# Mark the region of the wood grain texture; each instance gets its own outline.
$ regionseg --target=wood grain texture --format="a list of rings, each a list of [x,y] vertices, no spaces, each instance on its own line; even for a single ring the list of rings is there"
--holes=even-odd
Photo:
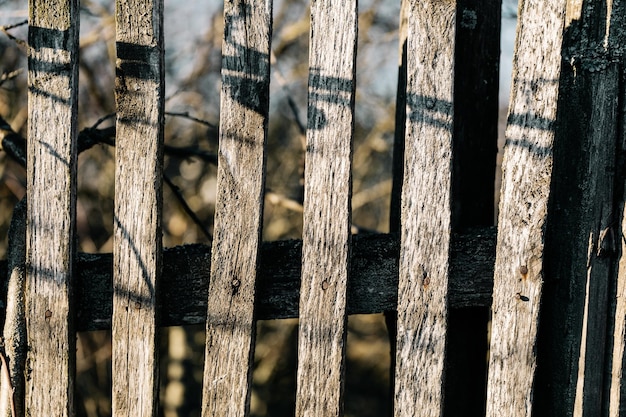
[[[454,83],[454,115],[452,197],[452,231],[460,231],[469,227],[490,226],[494,224],[494,188],[498,132],[500,41],[501,13],[502,5],[500,1],[473,0],[457,0],[457,6]],[[448,316],[448,332],[446,353],[444,416],[484,416],[486,391],[488,340],[488,322],[491,314],[489,308],[452,309]],[[449,289],[449,302],[451,302],[451,289]]]
[[[551,202],[546,233],[546,255],[542,305],[537,349],[538,353],[537,372],[533,399],[535,411],[545,415],[605,416],[618,412],[621,381],[623,338],[623,302],[620,294],[623,290],[620,240],[623,213],[624,167],[624,90],[620,87],[624,77],[624,5],[619,3],[602,5],[570,1],[567,5],[567,16],[564,37],[563,69],[560,79],[560,94],[551,191]]]
[[[76,168],[78,49],[78,1],[45,1],[33,0],[29,5],[28,95],[29,113],[27,155],[27,217],[26,240],[26,317],[28,350],[26,366],[26,391],[25,414],[35,416],[74,416],[75,337],[73,323],[72,288],[72,274],[74,247]]]
[[[621,256],[619,260],[617,271],[617,278],[615,294],[615,307],[613,331],[613,342],[611,360],[609,364],[609,368],[610,382],[608,396],[608,416],[613,417],[618,417],[626,415],[626,385],[625,380],[626,372],[626,255],[626,241],[622,238],[619,243],[621,247]],[[621,222],[621,236],[626,236],[626,213],[624,213]],[[624,142],[622,146],[626,145]]]
[[[542,292],[545,226],[551,181],[555,127],[565,12],[565,1],[548,2],[533,0],[521,1],[513,72],[512,100],[509,109],[503,165],[503,177],[499,213],[497,249],[494,277],[494,295],[488,389],[487,416],[530,416],[532,408],[532,391],[535,375],[538,316]]]
[[[399,242],[395,235],[379,234],[353,235],[348,287],[347,304],[347,314],[374,314],[397,309],[397,294]],[[160,326],[173,326],[205,323],[207,311],[207,299],[208,283],[206,279],[210,272],[210,247],[198,244],[166,248],[163,257],[163,273],[160,291],[162,295],[158,306]],[[453,236],[451,252],[448,301],[450,308],[481,307],[491,306],[493,266],[495,257],[495,228],[483,228]],[[298,240],[263,242],[261,249],[255,304],[257,319],[262,320],[290,318],[298,317],[302,248],[302,241]],[[76,316],[76,327],[78,331],[110,329],[112,305],[112,254],[89,254],[79,253],[77,258],[75,290]],[[7,278],[7,261],[0,261],[0,281],[5,282]]]
[[[308,122],[305,170],[305,191],[303,225],[302,273],[296,403],[296,417],[328,417],[341,415],[343,406],[343,377],[345,353],[346,295],[350,254],[352,137],[354,128],[354,104],[357,33],[357,2],[353,0],[339,3],[328,0],[318,0],[311,3],[311,20],[309,65]]]
[[[612,353],[606,372],[609,376],[608,385],[608,417],[626,416],[626,238],[626,175],[626,129],[622,129],[617,135],[617,145],[618,157],[615,161],[617,165],[615,191],[617,197],[613,208],[615,218],[618,224],[613,225],[613,230],[616,236],[621,236],[622,239],[613,237],[619,256],[616,267],[613,306],[614,310],[612,315],[614,322],[608,333],[613,338],[611,347]],[[623,22],[626,18],[626,3],[611,4],[608,33],[609,37],[608,45],[611,52],[621,50],[626,43],[626,26]],[[619,105],[618,116],[622,127],[626,125],[626,90],[620,87],[618,101]],[[622,71],[619,77],[622,87],[626,81],[626,57],[622,54],[619,62]]]
[[[578,379],[576,385],[574,405],[574,416],[601,416],[604,401],[602,395],[605,376],[605,357],[609,347],[607,341],[608,298],[614,271],[615,234],[614,195],[617,128],[618,127],[617,114],[619,69],[617,65],[611,65],[599,74],[592,74],[588,87],[591,97],[594,97],[589,114],[589,129],[586,138],[580,143],[588,142],[589,146],[585,157],[580,162],[582,166],[586,165],[588,174],[580,182],[584,197],[579,203],[586,213],[580,224],[585,236],[580,239],[577,246],[581,254],[586,253],[585,268],[580,268],[578,276],[584,283],[584,305],[582,311],[582,328],[580,334],[578,365]]]
[[[157,295],[161,264],[161,236],[163,117],[164,111],[162,1],[122,0],[116,3],[116,99],[117,109],[116,132],[116,168],[115,191],[112,344],[112,378],[113,382],[112,411],[114,416],[157,416],[158,394]]]
[[[207,325],[202,412],[202,416],[243,416],[248,414],[255,334],[254,309],[256,280],[262,224],[265,167],[264,158],[269,99],[269,81],[270,69],[269,54],[272,26],[272,0],[255,0],[242,2],[226,1],[224,5],[225,31],[222,53],[222,81],[218,178],[214,236],[208,297]]]
[[[448,283],[451,229],[451,208],[450,204],[452,160],[454,50],[456,5],[454,1],[431,0],[411,3],[407,44],[407,108],[404,174],[401,211],[401,239],[399,267],[397,352],[396,361],[395,416],[440,416],[443,408],[444,367],[448,308]]]

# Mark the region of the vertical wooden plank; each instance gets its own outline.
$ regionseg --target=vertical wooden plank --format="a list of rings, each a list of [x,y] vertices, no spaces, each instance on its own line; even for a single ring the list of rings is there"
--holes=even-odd
[[[399,21],[398,38],[399,43],[398,80],[396,95],[395,124],[394,135],[392,173],[392,188],[390,202],[390,214],[389,229],[391,233],[398,234],[401,226],[400,222],[402,187],[404,176],[404,161],[406,122],[407,64],[407,50],[408,20],[410,12],[410,0],[401,0]],[[397,342],[397,310],[384,311],[385,320],[390,344],[389,395],[390,400],[388,405],[389,411],[388,415],[394,415],[395,377]]]
[[[520,10],[513,74],[512,98],[509,110],[503,166],[503,175],[498,227],[497,251],[494,276],[494,293],[489,370],[487,416],[530,416],[532,408],[532,390],[535,376],[538,315],[542,292],[545,226],[552,171],[552,150],[554,139],[565,12],[565,0],[547,2],[540,0],[522,0]]]
[[[458,234],[469,228],[490,226],[494,225],[494,188],[498,132],[500,33],[502,3],[496,0],[457,0],[454,93],[453,174],[452,179],[452,231]],[[445,381],[444,416],[483,416],[485,412],[486,382],[487,378],[488,326],[491,311],[487,306],[449,310]],[[472,279],[469,274],[463,279]]]
[[[407,45],[407,108],[404,174],[401,209],[401,244],[399,266],[398,323],[396,365],[395,416],[440,416],[443,408],[443,376],[446,340],[448,275],[451,228],[451,207],[450,203],[452,159],[454,54],[456,5],[454,1],[428,0],[410,4]]]
[[[626,90],[622,87],[618,92],[618,115],[622,128],[617,137],[617,153],[622,156],[616,159],[617,164],[615,190],[617,197],[614,209],[616,224],[613,229],[616,236],[620,236],[615,243],[617,251],[620,255],[617,261],[613,304],[614,312],[614,322],[610,333],[613,339],[612,356],[608,364],[609,385],[608,392],[608,417],[615,417],[626,416],[626,238],[626,177],[626,161],[624,157],[626,153],[626,129],[622,129],[626,124]],[[626,40],[626,28],[623,23],[626,16],[626,4],[612,4],[612,10],[609,10],[610,22],[609,34],[611,39],[609,46],[613,47],[624,44]],[[622,86],[626,84],[626,57],[621,56],[619,80]]]
[[[624,394],[622,384],[624,337],[624,300],[622,233],[624,190],[624,110],[624,57],[618,52],[624,44],[625,7],[621,3],[568,1],[564,43],[564,66],[561,77],[558,128],[555,144],[550,213],[546,239],[545,279],[537,349],[538,359],[534,398],[535,414],[550,415],[598,416],[619,415],[620,397]]]
[[[262,224],[264,181],[265,171],[264,157],[268,115],[270,62],[269,58],[272,24],[272,0],[252,0],[242,2],[226,1],[224,5],[225,29],[222,58],[222,82],[217,199],[208,304],[202,416],[243,416],[248,414],[255,334],[254,311],[255,283]]]
[[[74,243],[76,167],[78,48],[79,18],[77,1],[48,1],[32,0],[29,4],[29,114],[27,156],[27,173],[26,284],[26,318],[28,349],[26,368],[26,393],[25,414],[35,416],[74,416],[75,335],[73,326],[72,291],[72,266],[75,249]]]
[[[157,414],[158,371],[157,320],[156,301],[161,264],[161,252],[162,160],[164,95],[163,76],[163,1],[118,0],[116,6],[116,97],[117,109],[116,132],[116,156],[113,301],[112,338],[113,357],[112,361],[113,383],[112,410],[114,416],[153,416]]]
[[[615,307],[615,320],[613,328],[613,336],[612,359],[609,365],[610,377],[610,385],[608,395],[608,416],[613,417],[618,417],[626,415],[626,385],[625,381],[626,371],[626,262],[626,241],[621,238],[619,244],[621,247],[621,256],[619,260],[616,288]],[[624,212],[621,221],[621,236],[626,236],[626,212]],[[622,201],[622,211],[624,206]]]
[[[357,37],[357,1],[334,2],[330,0],[316,0],[311,5],[309,96],[307,143],[306,152],[302,271],[296,405],[296,416],[326,417],[342,415],[343,406],[343,375],[345,350],[346,294],[351,242],[351,164],[354,117],[355,67]]]

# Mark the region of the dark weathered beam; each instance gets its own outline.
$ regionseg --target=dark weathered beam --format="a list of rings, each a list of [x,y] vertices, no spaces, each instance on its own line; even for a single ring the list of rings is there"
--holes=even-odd
[[[348,284],[347,310],[349,314],[378,313],[396,308],[398,271],[398,242],[396,236],[384,234],[354,235],[350,280]],[[210,265],[210,247],[203,245],[188,245],[165,249],[163,261],[164,267],[158,311],[162,312],[159,320],[162,326],[204,323],[206,316],[206,298]],[[491,305],[493,266],[495,255],[495,228],[483,228],[459,235],[453,235],[449,284],[449,302],[451,308]],[[257,319],[297,318],[300,282],[302,242],[298,240],[265,242],[261,251],[261,268],[257,290]],[[76,324],[79,331],[110,328],[112,308],[112,254],[87,254],[79,253],[75,294],[78,303]],[[6,261],[0,261],[0,278],[6,282]]]

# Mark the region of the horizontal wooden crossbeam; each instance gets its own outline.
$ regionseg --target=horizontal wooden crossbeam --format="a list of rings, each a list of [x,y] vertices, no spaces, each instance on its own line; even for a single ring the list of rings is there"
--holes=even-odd
[[[354,235],[347,303],[348,314],[372,314],[396,309],[397,294],[399,241],[395,235],[385,234]],[[163,274],[160,284],[159,297],[160,326],[200,324],[206,320],[208,279],[210,268],[210,246],[195,244],[164,249]],[[455,234],[452,241],[449,286],[449,303],[451,308],[491,305],[494,260],[495,256],[495,228],[480,228],[461,234]],[[302,243],[299,239],[286,241],[264,242],[261,249],[260,270],[257,282],[257,319],[277,319],[298,317]],[[108,329],[111,325],[112,303],[112,254],[94,254],[79,253],[76,271],[75,295],[77,318],[76,325],[78,331]],[[0,261],[0,280],[7,281],[7,261]]]

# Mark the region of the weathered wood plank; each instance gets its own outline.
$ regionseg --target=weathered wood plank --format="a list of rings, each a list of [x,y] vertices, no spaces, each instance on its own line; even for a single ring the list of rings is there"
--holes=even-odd
[[[574,406],[574,415],[600,416],[603,405],[603,389],[605,374],[605,354],[607,347],[607,319],[609,290],[613,273],[614,261],[612,257],[615,245],[614,236],[615,230],[613,206],[614,202],[614,179],[616,155],[617,119],[618,72],[620,68],[616,65],[611,65],[596,76],[591,77],[589,88],[591,95],[595,99],[591,109],[589,122],[592,127],[588,133],[590,148],[582,162],[587,165],[588,176],[580,182],[584,192],[584,199],[578,203],[585,208],[588,214],[581,224],[586,232],[586,238],[580,240],[578,247],[587,253],[586,268],[580,268],[580,277],[585,277],[585,289],[580,346],[578,361],[578,380],[576,386]]]
[[[347,314],[373,314],[396,309],[397,296],[399,242],[393,235],[358,235],[353,237],[350,277],[348,283]],[[205,278],[210,272],[210,247],[202,245],[189,245],[165,249],[162,284],[160,289],[162,297],[157,309],[160,313],[160,324],[166,326],[204,323],[206,319],[208,283]],[[260,266],[256,292],[256,313],[258,319],[277,319],[298,317],[302,245],[302,241],[288,241],[266,242],[261,247]],[[495,229],[487,228],[454,237],[451,256],[449,305],[453,308],[484,306],[491,306],[493,266],[495,255]],[[112,282],[111,278],[112,260],[110,255],[79,254],[77,269],[76,299],[77,303],[77,329],[82,330],[94,330],[110,328]]]
[[[28,352],[26,366],[26,391],[25,414],[35,416],[74,416],[73,395],[74,391],[75,345],[72,298],[72,270],[75,247],[74,243],[76,170],[77,100],[79,16],[78,1],[48,1],[32,0],[29,4],[28,64],[29,80],[29,115],[27,153],[27,201],[26,254],[26,286],[25,297]]]
[[[624,167],[623,125],[625,105],[623,99],[624,58],[621,50],[624,44],[624,5],[569,1],[567,7],[562,73],[560,79],[560,93],[551,190],[551,200],[546,237],[545,272],[537,350],[538,354],[537,371],[533,398],[535,411],[545,415],[602,416],[618,415],[622,367],[623,331],[623,295],[621,248],[621,225],[623,214]]]
[[[540,303],[542,292],[545,226],[552,171],[552,148],[554,140],[565,11],[565,0],[549,2],[538,0],[525,0],[520,3],[520,10],[514,62],[512,95],[507,126],[499,216],[497,250],[494,277],[494,296],[489,370],[487,416],[530,416],[532,408],[532,390],[535,377],[537,329]]]
[[[611,360],[609,364],[609,369],[610,381],[608,396],[608,416],[613,417],[618,417],[626,415],[626,382],[625,378],[626,374],[626,255],[626,240],[622,238],[618,241],[621,248],[621,256],[618,263],[616,288],[615,293],[615,307],[613,331],[613,342]],[[624,212],[621,221],[621,236],[626,236],[626,212]]]
[[[112,378],[113,382],[112,411],[115,416],[156,416],[158,399],[157,291],[161,267],[161,228],[164,90],[163,79],[163,1],[118,0],[116,4],[116,100],[117,108],[116,131],[116,160],[114,238],[114,263],[112,329]]]
[[[452,231],[460,231],[469,227],[481,227],[494,225],[494,189],[498,132],[500,35],[502,2],[497,0],[457,0],[454,91],[453,175],[452,180]],[[450,310],[448,317],[448,335],[446,353],[444,416],[458,416],[462,415],[483,416],[485,411],[487,364],[489,307]]]
[[[395,120],[392,167],[392,187],[390,199],[389,228],[390,232],[396,234],[400,233],[402,188],[404,177],[404,163],[406,122],[407,86],[407,50],[408,20],[410,12],[410,0],[401,0],[398,33],[399,58],[398,63],[398,81],[396,91],[396,99]],[[387,329],[390,344],[389,393],[388,414],[393,416],[395,389],[395,377],[397,342],[397,312],[395,308],[384,312],[385,322]],[[397,289],[396,291],[395,303],[397,308]]]
[[[351,241],[351,175],[352,137],[354,129],[354,105],[357,33],[357,1],[352,0],[339,3],[328,0],[320,0],[312,3],[311,10],[307,147],[305,169],[305,193],[303,223],[302,278],[300,297],[300,316],[296,405],[296,416],[325,417],[341,415],[343,406],[343,376],[345,355],[346,297]]]
[[[453,112],[453,88],[456,3],[452,1],[429,0],[412,3],[410,7],[407,47],[407,109],[405,149],[404,178],[402,191],[398,302],[398,325],[396,363],[395,416],[440,416],[443,410],[443,378],[448,308],[448,284],[451,231],[451,191]]]
[[[611,361],[608,361],[607,372],[609,376],[608,386],[608,416],[613,417],[626,416],[626,238],[626,175],[626,161],[624,157],[626,153],[626,130],[622,129],[617,136],[617,151],[620,156],[616,160],[616,175],[615,192],[617,197],[613,208],[616,222],[612,229],[615,234],[613,238],[619,256],[615,270],[615,276],[613,306],[614,310],[612,316],[614,321],[609,333],[613,338],[612,354]],[[609,45],[612,51],[616,51],[626,43],[626,28],[623,23],[626,18],[626,4],[621,3],[612,5],[613,9],[610,12],[610,28]],[[622,88],[619,91],[618,103],[621,105],[618,109],[618,115],[622,127],[626,125],[626,91]],[[621,72],[618,76],[622,86],[626,84],[626,58],[622,55],[620,61]]]
[[[270,63],[269,56],[272,27],[272,0],[253,0],[241,2],[226,1],[224,5],[225,31],[222,55],[222,81],[217,199],[208,300],[205,360],[202,411],[202,416],[243,416],[248,415],[255,335],[254,309],[256,280],[262,224],[265,167],[264,156],[268,117]]]
[[[366,234],[353,236],[350,277],[348,283],[347,314],[374,314],[397,309],[398,258],[399,243],[393,235]],[[157,308],[160,313],[160,326],[200,324],[206,321],[208,284],[205,278],[210,272],[210,247],[203,245],[187,245],[165,249],[163,257],[163,276],[160,289],[162,296]],[[453,237],[449,283],[449,308],[491,306],[493,266],[495,255],[495,228],[484,228]],[[261,247],[259,276],[257,282],[256,308],[257,320],[278,319],[298,317],[298,310],[301,268],[301,240],[266,242]],[[75,298],[77,314],[76,327],[78,331],[110,329],[112,306],[112,254],[87,254],[79,253],[75,270],[76,277]],[[0,261],[0,282],[7,282],[7,261]]]

